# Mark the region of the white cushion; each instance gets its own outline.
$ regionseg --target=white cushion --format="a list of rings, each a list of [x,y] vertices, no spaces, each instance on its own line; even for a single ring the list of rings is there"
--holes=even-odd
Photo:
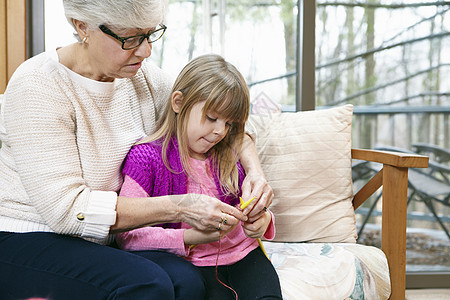
[[[389,270],[386,257],[382,251],[375,247],[356,244],[324,243],[281,243],[264,241],[265,248],[279,276],[283,299],[288,300],[303,299],[319,300],[368,299],[388,299],[390,294],[390,283]]]
[[[353,112],[353,105],[347,105],[329,109],[292,113],[281,113],[269,115],[251,115],[250,120],[255,127],[257,134],[256,145],[262,166],[268,181],[274,191],[275,197],[273,204],[270,208],[275,215],[276,231],[275,241],[294,242],[356,242],[356,231],[355,216],[352,204],[353,194],[351,175],[351,127]]]

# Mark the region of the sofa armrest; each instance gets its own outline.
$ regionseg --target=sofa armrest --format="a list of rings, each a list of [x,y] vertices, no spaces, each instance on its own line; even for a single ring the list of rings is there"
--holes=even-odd
[[[389,151],[369,150],[365,149],[352,149],[351,151],[353,159],[365,160],[366,161],[376,162],[397,167],[407,167],[424,168],[428,167],[429,158],[426,156],[415,154],[397,152]]]
[[[352,159],[364,160],[383,164],[382,169],[354,196],[354,207],[356,208],[372,195],[379,188],[383,186],[381,247],[387,258],[389,266],[391,279],[391,295],[390,299],[405,299],[406,267],[406,224],[407,208],[408,168],[412,167],[417,168],[424,168],[428,167],[428,157],[426,156],[394,152],[359,149],[352,149]]]

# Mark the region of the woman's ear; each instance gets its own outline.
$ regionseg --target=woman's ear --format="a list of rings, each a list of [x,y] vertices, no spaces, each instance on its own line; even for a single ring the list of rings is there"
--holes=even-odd
[[[84,40],[88,38],[88,27],[86,23],[82,21],[75,19],[73,19],[73,23],[79,36],[82,39],[80,40]]]
[[[184,98],[183,93],[180,91],[175,91],[172,95],[171,102],[172,108],[175,113],[179,113],[181,109],[183,100]]]

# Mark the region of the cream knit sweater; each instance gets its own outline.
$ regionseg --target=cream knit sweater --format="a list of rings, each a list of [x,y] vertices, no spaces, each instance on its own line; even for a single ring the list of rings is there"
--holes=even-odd
[[[169,96],[172,81],[160,69],[149,63],[144,63],[137,75],[130,79],[117,79],[111,83],[98,82],[81,76],[66,68],[58,62],[56,51],[38,55],[24,62],[15,72],[6,89],[0,117],[0,137],[2,144],[0,151],[0,231],[23,232],[44,231],[79,236],[100,243],[106,243],[110,226],[115,223],[117,194],[122,184],[121,164],[132,144],[137,140],[151,133],[160,114]]]

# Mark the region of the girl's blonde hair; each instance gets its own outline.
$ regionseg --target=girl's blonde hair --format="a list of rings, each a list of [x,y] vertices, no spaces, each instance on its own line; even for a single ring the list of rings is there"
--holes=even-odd
[[[239,192],[239,176],[236,164],[239,158],[238,154],[242,149],[245,132],[245,124],[249,116],[250,104],[249,90],[243,77],[236,67],[224,60],[221,56],[211,54],[198,57],[189,62],[181,71],[173,86],[172,93],[179,91],[183,94],[183,98],[179,113],[175,113],[172,107],[170,98],[157,127],[159,128],[153,135],[139,142],[143,143],[163,138],[163,157],[165,165],[172,171],[167,159],[166,151],[171,137],[176,136],[178,141],[181,160],[184,168],[188,175],[192,175],[189,165],[189,151],[186,139],[188,116],[193,106],[197,103],[206,101],[202,111],[204,119],[208,112],[214,112],[219,116],[230,121],[232,125],[227,134],[222,140],[208,151],[207,155],[211,160],[225,195],[233,194],[237,196]]]

